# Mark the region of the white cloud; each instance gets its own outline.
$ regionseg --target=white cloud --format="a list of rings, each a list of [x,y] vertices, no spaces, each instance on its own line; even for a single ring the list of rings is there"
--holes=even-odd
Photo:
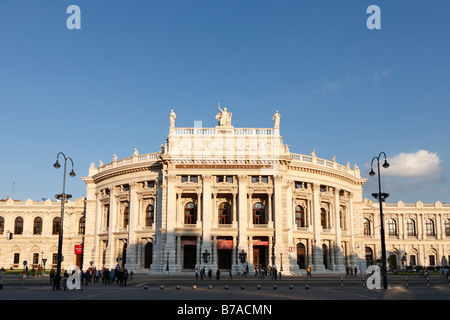
[[[383,168],[383,174],[387,176],[409,178],[416,178],[435,179],[442,172],[442,168],[439,165],[441,161],[437,153],[433,153],[426,150],[420,150],[415,153],[402,153],[387,160],[391,167],[385,170]],[[385,162],[383,157],[380,161],[380,165]]]
[[[380,72],[378,71],[375,72],[374,79],[375,82],[379,82],[384,78],[390,77],[391,71],[390,69],[384,69],[384,70]]]

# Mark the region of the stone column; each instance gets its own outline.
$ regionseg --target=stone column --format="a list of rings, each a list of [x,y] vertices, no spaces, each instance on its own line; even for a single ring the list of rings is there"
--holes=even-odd
[[[247,234],[248,223],[247,202],[247,175],[239,175],[238,180],[238,224],[238,231],[239,241],[238,245],[240,253],[243,249],[246,254],[247,252],[247,257],[249,264],[253,262],[250,259],[250,255]]]
[[[108,239],[105,257],[105,266],[108,268],[115,268],[115,241],[113,232],[116,226],[117,220],[117,204],[115,196],[116,187],[111,187],[110,190],[109,216]]]
[[[176,193],[175,189],[176,179],[176,174],[168,174],[167,179],[167,200],[166,223],[166,241],[163,252],[162,261],[163,271],[168,271],[166,270],[167,264],[167,259],[169,262],[169,271],[176,271],[175,256],[176,251],[175,248],[175,238],[176,212]]]
[[[203,188],[202,207],[203,211],[202,232],[203,230],[202,236],[201,253],[204,253],[206,250],[211,253],[211,259],[213,259],[212,253],[211,242],[211,232],[210,232],[212,221],[211,222],[212,214],[211,209],[212,205],[211,192],[211,187],[212,179],[211,175],[205,175],[202,177],[203,183]]]
[[[323,262],[323,252],[321,244],[321,233],[322,229],[321,222],[321,216],[320,197],[319,199],[320,193],[320,184],[314,183],[313,186],[313,206],[312,210],[313,218],[313,224],[314,238],[312,244],[313,256],[312,267],[315,272],[320,272],[325,270]]]
[[[281,263],[281,259],[280,252],[286,257],[289,255],[284,251],[283,242],[283,226],[282,222],[283,210],[283,199],[282,195],[283,189],[283,175],[275,175],[274,178],[274,232],[275,240],[274,238],[275,244],[275,265],[280,269]]]
[[[136,227],[139,219],[138,218],[140,213],[139,206],[139,202],[138,197],[136,192],[138,187],[138,183],[130,183],[129,200],[129,214],[128,233],[127,250],[126,269],[138,269],[137,260],[137,244],[135,232]]]
[[[340,212],[340,189],[335,188],[334,195],[334,200],[335,222],[335,244],[333,250],[335,255],[333,260],[335,265],[333,266],[333,270],[342,272],[346,270],[343,261],[343,254],[341,248],[341,235],[344,226],[341,225]]]

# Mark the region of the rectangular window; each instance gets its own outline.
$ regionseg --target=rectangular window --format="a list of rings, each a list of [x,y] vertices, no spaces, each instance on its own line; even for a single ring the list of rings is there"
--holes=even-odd
[[[252,176],[252,183],[257,183],[259,182],[268,183],[268,176]]]
[[[410,255],[410,266],[415,266],[416,264],[416,256],[414,255]]]
[[[198,176],[182,176],[181,178],[181,182],[192,182],[197,183],[198,181]]]
[[[295,184],[295,188],[298,189],[304,188],[303,182],[296,181]]]
[[[20,258],[20,253],[14,253],[14,264],[19,264]]]

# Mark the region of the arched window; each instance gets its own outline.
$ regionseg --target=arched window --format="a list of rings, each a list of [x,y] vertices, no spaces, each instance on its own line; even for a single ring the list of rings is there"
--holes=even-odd
[[[444,224],[445,228],[445,234],[446,236],[450,236],[450,219],[446,219]]]
[[[295,209],[295,222],[298,228],[299,227],[304,227],[306,226],[305,219],[305,214],[303,206],[297,205]]]
[[[371,236],[371,228],[369,219],[365,218],[363,221],[364,235],[367,236]]]
[[[342,207],[339,213],[340,215],[340,226],[341,230],[346,230],[346,214],[344,209]]]
[[[434,228],[434,224],[433,220],[429,219],[427,219],[425,224],[426,230],[426,235],[429,236],[434,236],[435,234]]]
[[[196,203],[190,202],[185,205],[185,224],[196,224],[197,216],[197,208],[195,204]]]
[[[56,217],[53,219],[52,228],[52,234],[54,235],[58,235],[60,230],[61,223],[61,219],[60,217]]]
[[[108,204],[104,206],[104,220],[103,218],[104,227],[107,228],[109,227],[109,204]]]
[[[154,206],[151,204],[149,204],[146,209],[145,221],[145,225],[149,227],[151,227],[153,225],[154,221]]]
[[[328,217],[328,212],[323,207],[321,210],[321,225],[323,229],[327,229],[329,228]]]
[[[3,234],[4,230],[4,218],[2,217],[0,217],[0,234]]]
[[[391,236],[397,236],[396,221],[394,219],[390,218],[388,221],[388,235]]]
[[[261,203],[258,202],[253,205],[253,224],[265,224],[265,206]]]
[[[84,216],[80,218],[78,228],[78,234],[80,235],[84,235],[85,233],[85,216]]]
[[[415,223],[413,219],[408,219],[407,222],[407,236],[416,236],[415,225]]]
[[[21,235],[23,232],[23,218],[19,217],[18,216],[15,220],[14,229],[14,234]]]
[[[43,221],[42,218],[38,217],[37,216],[34,220],[33,229],[33,234],[36,235],[41,235],[42,233],[42,225]]]
[[[128,203],[126,203],[123,211],[123,228],[126,228],[128,226],[129,218],[129,207]]]
[[[368,266],[373,264],[374,263],[373,256],[373,250],[369,247],[365,247],[365,255],[366,265]]]
[[[227,203],[226,202],[222,202],[219,206],[218,212],[219,224],[231,224],[231,206]]]

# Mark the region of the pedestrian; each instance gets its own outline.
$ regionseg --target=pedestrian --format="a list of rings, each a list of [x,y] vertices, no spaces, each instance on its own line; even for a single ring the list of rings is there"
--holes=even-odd
[[[220,271],[221,270],[217,269],[216,274],[216,280],[220,280]]]
[[[312,267],[308,266],[306,272],[307,270],[307,276],[312,276],[311,273],[311,268]]]
[[[211,281],[212,274],[212,272],[211,268],[209,268],[208,273],[208,277]]]
[[[53,291],[56,290],[60,290],[61,275],[55,274],[53,281],[53,285],[52,289]]]
[[[50,283],[54,283],[53,282],[55,274],[55,271],[53,267],[50,272]]]
[[[67,271],[64,272],[63,281],[63,287],[65,292],[67,289],[67,281],[69,277],[69,273],[68,275]]]
[[[4,270],[3,266],[0,270],[0,289],[3,289],[4,281]]]
[[[198,270],[196,267],[195,272],[195,279],[198,280]]]
[[[232,272],[230,269],[229,274],[230,280],[232,280]]]
[[[125,287],[126,285],[128,280],[129,274],[127,270],[128,269],[124,269],[123,274],[123,283]]]
[[[132,269],[129,274],[129,279],[130,281],[133,280],[134,273]]]
[[[354,271],[354,275],[356,278],[357,274],[357,266],[355,266]]]

